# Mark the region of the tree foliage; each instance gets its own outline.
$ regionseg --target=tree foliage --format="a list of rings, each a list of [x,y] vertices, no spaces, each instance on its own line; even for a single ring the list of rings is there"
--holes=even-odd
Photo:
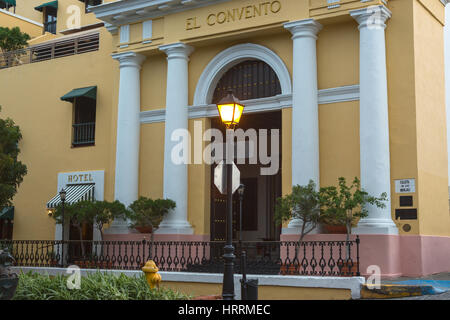
[[[316,227],[320,220],[320,209],[319,194],[316,190],[316,184],[311,179],[308,185],[305,186],[297,185],[292,188],[292,193],[277,199],[277,203],[275,209],[275,222],[279,224],[286,222],[292,219],[300,219],[302,224],[299,241],[302,241],[305,235],[311,232]]]
[[[153,230],[157,229],[167,213],[172,209],[176,208],[176,204],[173,200],[167,199],[158,199],[154,200],[149,198],[143,197],[139,197],[139,199],[133,202],[129,207],[131,211],[129,217],[132,222],[132,227],[144,227],[151,226]]]
[[[346,179],[343,177],[338,177],[338,187],[332,186],[321,188],[319,197],[321,205],[321,220],[327,223],[333,223],[343,225],[345,225],[347,230],[347,241],[349,240],[349,236],[351,233],[352,225],[354,225],[358,219],[367,217],[368,213],[367,205],[372,205],[383,209],[387,205],[383,202],[387,201],[387,194],[383,193],[378,197],[370,195],[361,188],[360,181],[356,176],[351,185],[347,187]]]
[[[116,200],[115,202],[101,201],[80,201],[73,204],[66,204],[64,207],[64,219],[69,220],[71,225],[77,228],[80,233],[80,240],[82,240],[81,232],[83,224],[90,224],[95,226],[99,231],[103,240],[103,229],[105,225],[110,224],[113,220],[126,217],[128,214],[126,207],[120,202]],[[52,216],[58,224],[62,224],[62,219],[63,213],[62,206],[60,203],[55,210]]]
[[[19,27],[7,28],[9,27],[0,27],[0,48],[4,57],[8,64],[8,66],[11,66],[18,55],[21,53],[16,51],[25,48],[28,44],[28,40],[30,40],[30,36],[28,34],[21,32]]]
[[[0,119],[0,208],[4,206],[12,205],[11,201],[16,193],[19,186],[22,182],[24,177],[27,173],[27,168],[18,158],[20,151],[18,144],[22,137],[20,129],[10,118],[4,119]]]

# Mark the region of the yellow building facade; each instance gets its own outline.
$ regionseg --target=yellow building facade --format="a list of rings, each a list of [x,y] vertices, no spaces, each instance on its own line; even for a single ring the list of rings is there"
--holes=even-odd
[[[269,163],[261,163],[260,149],[258,164],[238,164],[242,180],[247,187],[249,216],[245,219],[244,239],[253,241],[298,239],[299,221],[293,221],[281,228],[273,224],[273,209],[276,198],[291,191],[294,184],[306,184],[311,179],[321,186],[336,185],[338,177],[361,178],[362,187],[372,194],[389,193],[389,204],[386,209],[370,208],[368,217],[360,221],[354,231],[361,236],[362,274],[366,266],[379,265],[385,276],[425,274],[450,270],[450,259],[441,255],[450,243],[450,228],[444,48],[445,1],[435,0],[298,0],[108,1],[89,7],[79,0],[39,1],[17,0],[16,13],[0,11],[0,23],[4,26],[18,26],[32,36],[28,58],[20,57],[20,63],[0,69],[0,93],[1,117],[11,117],[22,129],[20,160],[28,166],[28,172],[14,200],[14,239],[61,239],[61,230],[47,214],[47,204],[62,187],[89,183],[95,185],[94,197],[98,200],[119,200],[128,205],[140,196],[174,199],[178,205],[166,218],[157,233],[161,239],[202,240],[222,240],[224,228],[222,198],[213,183],[215,166],[204,161],[202,154],[212,140],[203,134],[210,128],[222,130],[214,103],[226,88],[234,89],[246,106],[242,122],[242,129],[256,129],[261,143],[263,129],[279,146],[279,157],[271,154]],[[105,232],[107,239],[140,239],[142,235],[129,228],[126,221],[115,221]],[[188,141],[182,164],[174,161],[174,150]],[[310,239],[333,239],[340,236],[327,234],[319,228]],[[275,171],[266,175],[261,172],[274,165]],[[189,135],[173,133],[181,129]],[[55,21],[55,30],[48,28]]]

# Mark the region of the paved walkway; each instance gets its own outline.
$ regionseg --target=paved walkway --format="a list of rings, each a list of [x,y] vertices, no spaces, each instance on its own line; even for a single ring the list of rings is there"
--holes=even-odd
[[[436,281],[436,285],[439,286],[439,281],[450,281],[450,272],[442,273],[431,275],[424,277],[420,278],[402,277],[388,280],[384,280],[381,282],[387,284],[392,283],[398,283],[399,281],[422,280],[431,280]],[[433,295],[428,295],[409,297],[400,298],[386,299],[387,300],[450,300],[450,290],[444,293]]]

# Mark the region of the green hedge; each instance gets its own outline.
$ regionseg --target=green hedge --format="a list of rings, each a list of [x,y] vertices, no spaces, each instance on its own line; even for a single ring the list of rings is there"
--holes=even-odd
[[[19,283],[13,300],[183,300],[192,298],[184,294],[166,288],[156,289],[150,289],[143,274],[141,277],[129,277],[123,274],[118,275],[114,275],[110,273],[94,273],[81,277],[81,288],[70,290],[66,286],[68,275],[49,276],[31,272],[26,274],[22,273],[19,276]]]

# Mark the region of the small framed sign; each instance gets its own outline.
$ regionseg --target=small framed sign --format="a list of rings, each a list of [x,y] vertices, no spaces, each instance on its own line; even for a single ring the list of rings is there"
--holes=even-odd
[[[400,180],[395,180],[395,192],[398,193],[414,193],[415,191],[415,179],[402,179]]]

